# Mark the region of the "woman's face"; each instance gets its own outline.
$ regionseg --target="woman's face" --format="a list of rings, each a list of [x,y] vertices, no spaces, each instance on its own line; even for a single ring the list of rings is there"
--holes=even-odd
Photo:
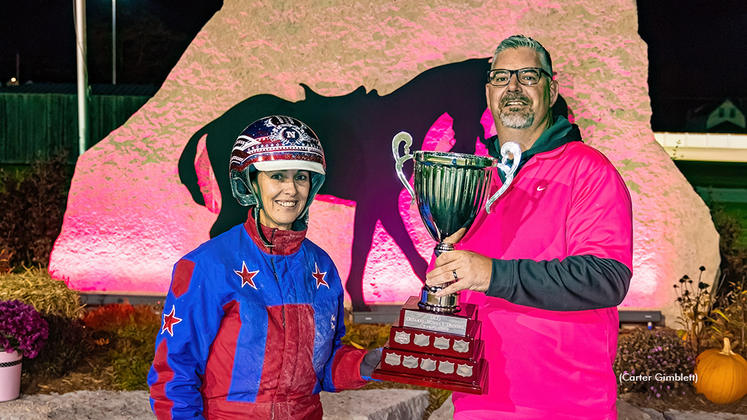
[[[309,195],[311,184],[309,171],[303,170],[279,170],[277,171],[258,172],[255,188],[259,189],[262,202],[262,208],[259,214],[261,223],[265,226],[282,230],[290,230],[293,223],[303,211]]]

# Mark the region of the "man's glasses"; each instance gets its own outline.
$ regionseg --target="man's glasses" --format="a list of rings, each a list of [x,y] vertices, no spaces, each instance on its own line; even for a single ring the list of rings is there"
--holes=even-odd
[[[541,68],[532,67],[528,67],[516,70],[496,69],[488,71],[487,74],[489,83],[494,86],[504,86],[508,85],[513,75],[516,74],[518,82],[523,85],[529,86],[537,84],[540,80],[543,73],[544,74],[551,78],[550,74]]]

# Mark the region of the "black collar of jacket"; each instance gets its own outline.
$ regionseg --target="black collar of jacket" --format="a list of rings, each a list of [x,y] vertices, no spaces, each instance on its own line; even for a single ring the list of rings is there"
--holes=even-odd
[[[521,160],[517,172],[523,167],[530,158],[537,154],[557,149],[557,148],[574,141],[582,141],[580,130],[576,124],[572,124],[562,116],[555,116],[554,121],[553,128],[562,128],[563,124],[570,126],[570,130],[564,136],[547,136],[543,134],[535,142],[530,149],[522,153]],[[500,144],[497,135],[481,141],[486,147],[490,156],[497,159],[501,159],[499,150]],[[505,177],[502,171],[498,171],[502,181],[505,181]],[[510,159],[507,164],[511,166],[512,162]]]

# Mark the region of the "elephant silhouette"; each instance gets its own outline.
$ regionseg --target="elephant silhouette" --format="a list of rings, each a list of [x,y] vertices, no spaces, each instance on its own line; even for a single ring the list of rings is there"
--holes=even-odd
[[[381,96],[374,90],[367,93],[363,86],[346,95],[330,97],[319,95],[302,83],[306,98],[297,102],[290,102],[273,95],[265,94],[252,96],[236,105],[192,135],[184,149],[179,161],[180,178],[197,204],[206,205],[200,189],[194,164],[199,140],[206,135],[206,149],[216,177],[222,199],[221,211],[209,234],[213,237],[246,220],[248,208],[241,206],[233,199],[229,182],[228,165],[233,143],[245,127],[257,119],[274,114],[292,116],[302,121],[314,130],[324,146],[327,164],[327,177],[320,193],[356,202],[351,267],[346,287],[356,311],[368,310],[363,297],[362,284],[366,258],[371,247],[376,223],[378,219],[403,252],[417,275],[424,281],[427,263],[420,255],[409,236],[398,210],[398,196],[403,187],[396,174],[391,149],[392,138],[400,131],[406,131],[413,136],[412,150],[420,150],[427,132],[436,120],[446,112],[452,117],[455,142],[451,151],[473,154],[476,140],[483,138],[485,132],[479,120],[486,108],[485,89],[489,58],[468,60],[428,69],[388,95]],[[409,178],[412,172],[412,162],[405,165],[405,175]]]

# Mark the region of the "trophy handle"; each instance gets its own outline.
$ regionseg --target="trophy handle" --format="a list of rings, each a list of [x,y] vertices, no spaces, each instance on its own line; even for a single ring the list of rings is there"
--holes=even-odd
[[[392,151],[396,162],[395,165],[396,171],[399,178],[402,183],[408,191],[411,196],[411,203],[414,203],[416,195],[414,190],[405,177],[402,169],[405,162],[413,158],[413,154],[410,153],[410,147],[412,144],[412,138],[409,133],[402,131],[394,136],[392,143]],[[404,150],[405,155],[399,156],[399,145],[404,142],[405,143]]]
[[[492,196],[488,199],[486,206],[486,212],[490,214],[490,209],[493,203],[505,192],[512,182],[514,175],[518,168],[521,158],[521,148],[517,143],[511,142],[506,142],[501,148],[501,153],[502,159],[500,163],[496,162],[495,166],[504,173],[506,178],[505,181],[499,190]],[[509,152],[513,157],[512,166],[509,168],[507,164]]]

